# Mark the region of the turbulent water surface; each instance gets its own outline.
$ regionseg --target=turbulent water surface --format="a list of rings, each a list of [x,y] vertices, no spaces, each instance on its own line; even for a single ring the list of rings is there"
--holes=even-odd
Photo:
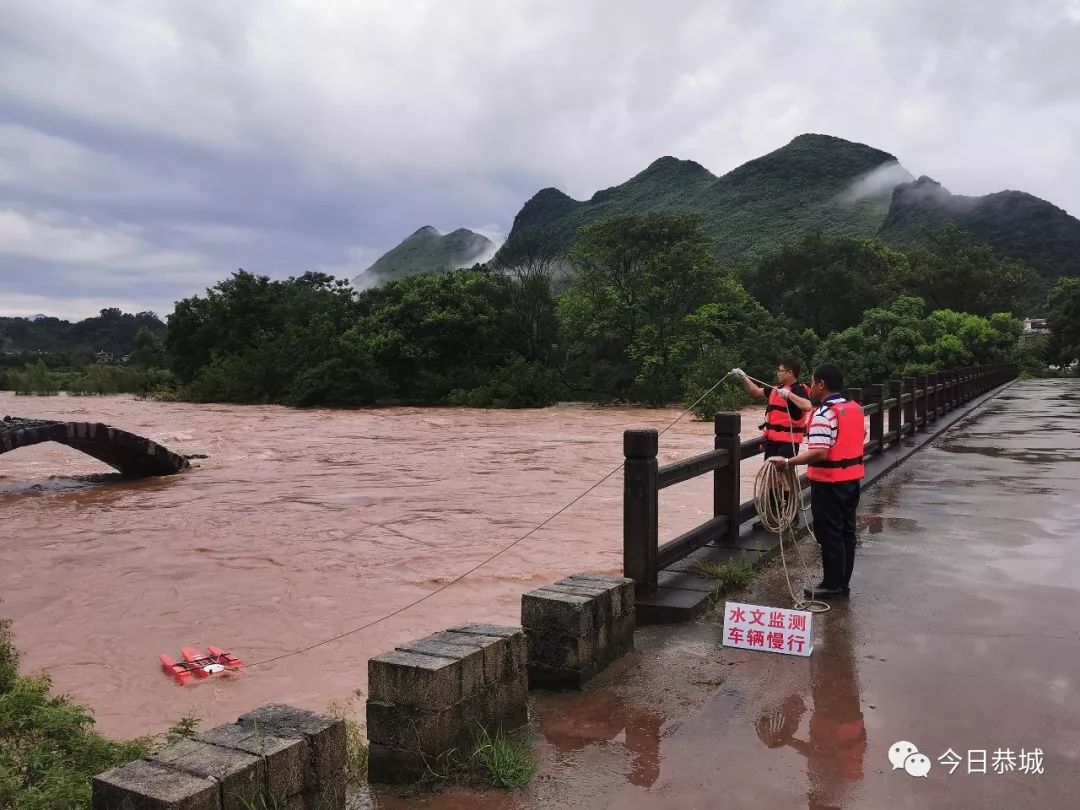
[[[250,663],[277,657],[375,620],[431,592],[521,536],[620,464],[623,429],[669,425],[679,410],[575,405],[520,411],[398,408],[344,411],[141,402],[130,398],[29,398],[0,393],[0,414],[105,422],[147,436],[180,453],[208,455],[189,473],[166,478],[121,482],[96,460],[60,445],[40,445],[0,455],[0,617],[12,618],[25,672],[47,671],[59,690],[94,708],[101,730],[117,737],[159,732],[194,707],[206,725],[230,721],[240,712],[272,700],[318,709],[364,691],[367,658],[412,638],[464,621],[517,622],[520,593],[573,572],[621,570],[621,471],[542,529],[455,585],[385,622],[308,652],[255,667],[242,677],[218,677],[182,689],[162,674],[157,656],[187,646],[223,645]],[[703,477],[661,492],[661,540],[669,539],[711,516],[711,483]],[[712,426],[686,418],[661,437],[661,465],[711,448]],[[744,436],[754,435],[760,410],[743,415]],[[746,496],[756,464],[748,461],[743,475]]]

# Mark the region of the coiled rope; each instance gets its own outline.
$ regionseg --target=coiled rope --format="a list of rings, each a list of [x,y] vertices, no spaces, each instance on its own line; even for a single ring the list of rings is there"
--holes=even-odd
[[[816,613],[824,613],[831,607],[824,601],[798,597],[792,584],[785,552],[785,532],[795,551],[808,586],[812,580],[798,542],[796,530],[799,514],[805,511],[797,471],[791,466],[778,466],[765,460],[755,477],[754,498],[756,509],[763,528],[780,536],[780,552],[786,584],[795,609]],[[769,384],[746,375],[748,379],[763,386]],[[816,541],[811,525],[807,521],[807,529],[811,537]],[[798,443],[792,442],[793,455],[798,451]]]

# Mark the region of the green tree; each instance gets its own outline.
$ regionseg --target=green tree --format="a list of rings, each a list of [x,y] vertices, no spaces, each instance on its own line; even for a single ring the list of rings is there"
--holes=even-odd
[[[997,313],[988,318],[950,310],[938,310],[926,315],[923,299],[901,295],[886,307],[869,310],[859,324],[829,337],[819,347],[815,362],[831,361],[840,364],[850,385],[867,385],[900,377],[971,365],[1013,361],[1017,358],[1020,322],[1008,313]]]
[[[363,294],[360,305],[366,313],[357,324],[378,364],[388,377],[395,396],[409,401],[440,402],[469,400],[469,392],[488,385],[501,369],[530,354],[530,335],[523,331],[512,302],[514,293],[514,282],[503,274],[477,269],[414,276],[380,286]],[[534,384],[522,379],[522,385],[535,394],[521,392],[526,404],[549,404],[558,390],[553,387],[538,393]]]
[[[1049,359],[1054,364],[1067,367],[1080,359],[1080,277],[1066,277],[1059,280],[1049,296],[1047,305],[1050,340],[1048,348]]]
[[[135,348],[130,358],[134,364],[146,368],[157,368],[164,367],[165,363],[164,343],[160,335],[143,326],[135,335]]]
[[[659,404],[679,396],[687,362],[699,349],[699,335],[688,317],[714,296],[717,274],[710,240],[702,234],[698,217],[682,214],[622,215],[581,229],[581,237],[571,250],[569,260],[578,273],[558,302],[558,315],[572,374],[589,389],[615,397]]]
[[[522,229],[515,232],[499,251],[491,265],[494,270],[505,274],[511,279],[510,306],[513,311],[511,323],[517,324],[522,334],[523,351],[526,358],[544,363],[554,362],[558,336],[558,325],[553,294],[553,284],[565,273],[565,262],[557,235],[549,229]]]
[[[802,328],[809,327],[818,335],[824,336],[856,324],[865,310],[881,305],[899,292],[898,280],[908,274],[908,260],[904,254],[880,242],[847,236],[826,236],[818,233],[807,236],[795,244],[784,246],[742,272],[743,279],[749,292],[772,313],[788,317]]]
[[[933,309],[946,309],[986,316],[996,312],[1011,312],[1022,316],[1026,302],[1039,283],[1038,274],[1022,263],[998,257],[990,247],[974,242],[969,235],[952,224],[933,234],[930,251],[914,250],[906,269],[897,279],[907,293],[923,297]]]
[[[166,344],[172,370],[185,383],[191,396],[197,400],[239,402],[288,402],[292,396],[308,400],[311,391],[319,388],[309,376],[301,386],[299,378],[333,357],[343,361],[341,336],[354,325],[360,313],[356,292],[345,282],[321,273],[308,273],[281,281],[240,271],[207,291],[205,296],[181,300],[170,318]],[[297,385],[309,394],[290,393]]]

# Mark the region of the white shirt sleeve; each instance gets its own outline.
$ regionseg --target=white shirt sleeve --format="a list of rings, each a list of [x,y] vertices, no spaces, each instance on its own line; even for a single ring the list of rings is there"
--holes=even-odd
[[[835,445],[837,434],[837,423],[836,416],[832,408],[820,407],[812,418],[808,433],[808,449],[828,449]]]

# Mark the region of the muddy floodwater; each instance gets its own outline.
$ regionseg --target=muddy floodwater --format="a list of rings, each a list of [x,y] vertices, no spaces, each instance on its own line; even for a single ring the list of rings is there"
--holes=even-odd
[[[320,710],[366,688],[366,660],[393,645],[464,621],[518,622],[520,593],[577,571],[621,571],[621,471],[541,530],[454,586],[385,622],[312,651],[260,665],[241,677],[219,677],[182,688],[162,674],[157,655],[214,643],[253,663],[281,656],[377,619],[439,587],[529,531],[621,463],[622,431],[634,427],[666,427],[680,410],[572,405],[521,411],[398,408],[344,411],[143,402],[127,397],[18,397],[2,392],[0,414],[104,422],[151,438],[180,453],[206,455],[192,472],[135,482],[115,480],[104,465],[69,448],[48,443],[0,455],[0,617],[12,618],[25,672],[48,671],[57,689],[94,708],[100,730],[115,737],[158,733],[194,708],[207,726],[233,720],[240,712],[273,700]],[[661,492],[661,540],[667,540],[711,517],[711,482],[702,477]],[[712,449],[712,425],[685,418],[660,438],[662,464]],[[754,408],[743,416],[744,437],[755,436],[762,410]],[[744,464],[744,496],[749,497],[757,460]]]

